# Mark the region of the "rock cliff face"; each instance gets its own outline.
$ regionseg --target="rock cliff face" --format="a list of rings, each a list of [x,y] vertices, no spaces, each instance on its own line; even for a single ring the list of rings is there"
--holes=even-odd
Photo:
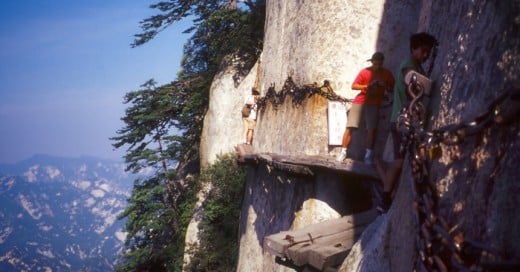
[[[520,38],[516,34],[520,29],[520,2],[464,1],[457,2],[441,1],[423,1],[419,29],[428,31],[436,36],[440,42],[439,51],[432,75],[438,87],[433,96],[438,105],[433,109],[430,125],[433,130],[446,125],[469,122],[487,111],[490,103],[514,84],[518,88]],[[519,154],[520,148],[519,123],[516,121],[504,126],[492,126],[473,136],[466,138],[463,143],[452,146],[442,145],[442,157],[431,165],[431,181],[435,183],[439,194],[440,212],[450,226],[456,226],[466,240],[477,241],[495,249],[502,258],[519,260],[520,222],[514,214],[518,214],[520,201],[516,195],[519,189],[517,181],[520,177],[516,169],[520,166]],[[409,184],[410,169],[405,167],[397,193],[395,203],[379,228],[385,228],[381,236],[366,235],[350,255],[341,271],[352,271],[409,270],[413,265],[413,260],[416,256],[414,244],[417,230],[412,214],[412,195]],[[517,109],[514,119],[518,120],[518,110],[520,106],[517,101],[504,105],[504,109]],[[370,245],[371,240],[379,241]],[[380,250],[388,247],[387,251]]]
[[[215,76],[210,89],[210,104],[204,120],[200,149],[201,159],[201,164],[203,167],[216,161],[218,155],[224,154],[233,151],[236,145],[244,142],[242,118],[240,110],[244,103],[246,97],[251,94],[251,89],[255,82],[258,68],[258,64],[256,64],[245,78],[236,75],[239,73],[231,67],[223,67],[221,71]]]
[[[399,61],[409,54],[408,38],[413,32],[426,31],[437,37],[440,44],[432,75],[436,83],[429,129],[470,121],[485,111],[491,102],[504,92],[505,88],[518,83],[520,72],[520,15],[520,1],[430,1],[339,1],[268,0],[264,45],[259,76],[262,95],[270,85],[279,91],[287,77],[291,76],[297,85],[330,80],[335,91],[345,97],[353,97],[356,93],[350,90],[351,82],[373,52],[382,51],[386,54],[385,66],[395,72]],[[483,243],[496,249],[505,258],[520,260],[520,202],[519,194],[520,141],[519,122],[515,121],[505,126],[492,126],[454,146],[442,146],[442,157],[431,165],[431,179],[439,193],[440,213],[450,226],[458,225],[465,238]],[[250,168],[241,224],[241,244],[238,271],[282,271],[290,269],[275,264],[271,256],[262,255],[262,239],[269,234],[344,215],[356,209],[349,209],[348,193],[343,200],[339,195],[349,190],[333,191],[352,179],[326,174],[319,175],[310,180],[290,176],[262,166]],[[412,193],[409,185],[410,169],[405,166],[392,208],[387,214],[378,218],[354,248],[342,267],[341,271],[411,271],[415,257],[415,237],[417,229],[412,217]],[[333,156],[338,148],[327,145],[327,100],[314,95],[299,106],[293,106],[289,100],[275,109],[269,105],[261,112],[255,131],[254,151],[287,154]],[[237,85],[231,73],[225,72],[215,80],[211,92],[211,105],[205,120],[201,153],[203,163],[211,163],[218,153],[232,152],[234,145],[242,142],[239,110],[245,96],[251,88],[259,70],[255,67],[248,76]],[[377,154],[381,154],[382,141],[387,135],[383,128],[380,132]],[[362,147],[361,136],[352,143]],[[518,102],[509,106],[518,109]]]

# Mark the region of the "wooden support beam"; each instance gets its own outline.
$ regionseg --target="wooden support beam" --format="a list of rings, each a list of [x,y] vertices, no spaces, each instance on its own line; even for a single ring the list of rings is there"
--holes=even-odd
[[[263,245],[264,250],[278,257],[291,260],[293,264],[299,266],[310,265],[315,268],[321,270],[335,266],[342,262],[367,225],[371,223],[377,216],[377,212],[370,210],[365,212],[357,214],[342,217],[307,226],[297,230],[285,231],[265,237]]]
[[[283,155],[271,153],[248,153],[241,156],[243,162],[256,164],[262,162],[272,166],[279,170],[297,174],[309,175],[313,175],[317,172],[326,171],[360,177],[371,180],[380,180],[379,176],[374,167],[370,165],[365,165],[364,163],[348,159],[342,162],[338,162],[333,158],[321,156],[291,155]]]

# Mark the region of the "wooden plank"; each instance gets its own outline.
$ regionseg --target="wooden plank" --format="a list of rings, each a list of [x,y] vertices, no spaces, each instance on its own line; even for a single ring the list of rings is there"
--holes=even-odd
[[[360,177],[380,180],[379,175],[373,166],[365,165],[364,163],[348,159],[342,162],[337,162],[333,157],[317,156],[295,155],[286,155],[267,153],[260,153],[256,154],[248,154],[242,157],[247,162],[254,163],[263,162],[268,164],[283,171],[296,171],[296,173],[313,173],[317,171],[322,171],[326,170],[344,174],[358,176]],[[298,168],[295,166],[308,167],[309,170],[302,170],[303,168]]]
[[[347,248],[341,247],[327,246],[323,246],[311,251],[307,255],[309,265],[321,271],[328,267],[333,267],[341,264],[345,259],[353,246]]]
[[[235,147],[235,149],[238,154],[238,161],[240,162],[244,162],[246,161],[245,158],[246,155],[253,154],[254,151],[251,145],[245,144],[240,144]]]
[[[283,239],[288,235],[290,236],[291,231],[284,231],[279,233],[265,237],[263,243],[263,250],[268,252],[276,256],[281,257],[286,257],[285,255],[286,249],[290,246],[290,242],[286,239]]]
[[[310,251],[307,255],[307,263],[312,266],[320,270],[330,266],[336,266],[342,263],[350,251],[352,247],[361,235],[367,225],[357,226],[356,229],[347,231],[343,233],[338,234],[331,238],[326,241],[314,250]]]
[[[289,247],[308,242],[343,231],[350,229],[354,227],[350,218],[345,217],[340,219],[330,220],[317,224],[311,225],[301,229],[289,231],[285,231],[268,236],[264,240],[264,250],[267,250],[273,254],[283,257]]]
[[[317,246],[319,247],[320,245],[309,243],[311,242],[308,242],[304,243],[298,244],[287,249],[286,254],[287,258],[288,258],[297,266],[303,266],[307,264],[308,262],[308,256],[309,252],[316,248]]]
[[[286,253],[288,248],[293,246],[300,245],[310,242],[315,243],[319,243],[319,241],[329,236],[356,228],[355,226],[366,225],[372,222],[377,217],[377,213],[374,209],[369,211],[342,217],[338,219],[333,219],[307,226],[298,230],[284,231],[270,235],[264,238],[263,246],[264,250],[269,252],[274,255],[281,257],[286,257]]]
[[[279,156],[280,160],[287,163],[297,163],[303,165],[309,166],[315,168],[327,169],[332,170],[343,173],[350,174],[354,173],[355,174],[372,178],[379,179],[377,172],[374,167],[365,164],[351,159],[347,159],[342,162],[337,162],[335,158],[331,158],[320,156]]]
[[[296,264],[301,265],[308,264],[320,270],[321,270],[326,266],[333,266],[338,264],[338,262],[342,262],[344,258],[348,253],[367,225],[359,225],[354,228],[318,239],[314,240],[314,243],[308,242],[301,246],[292,246],[287,249],[287,257],[291,259]]]
[[[310,176],[314,175],[314,174],[310,168],[306,166],[285,163],[274,161],[273,160],[272,164],[275,168],[289,173],[304,175],[310,175]]]

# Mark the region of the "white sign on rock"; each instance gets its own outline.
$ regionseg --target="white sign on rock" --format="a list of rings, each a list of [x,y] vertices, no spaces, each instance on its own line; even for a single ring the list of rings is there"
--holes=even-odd
[[[328,131],[329,145],[341,145],[343,136],[347,123],[347,117],[346,110],[347,112],[347,107],[346,103],[341,102],[337,101],[328,101]]]

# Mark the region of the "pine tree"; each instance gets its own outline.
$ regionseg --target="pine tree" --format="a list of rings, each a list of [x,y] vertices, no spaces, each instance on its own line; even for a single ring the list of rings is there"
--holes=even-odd
[[[141,179],[135,181],[131,197],[127,209],[120,215],[120,219],[127,218],[126,229],[128,235],[125,243],[127,251],[122,258],[128,261],[119,267],[124,271],[167,271],[172,265],[172,257],[176,247],[174,242],[182,236],[179,223],[180,213],[178,206],[183,189],[176,175],[175,169],[176,163],[170,151],[177,149],[178,142],[172,141],[171,130],[176,128],[177,123],[173,118],[182,110],[183,104],[174,93],[178,89],[171,85],[164,86],[157,88],[154,81],[150,80],[141,86],[142,90],[126,93],[124,103],[132,105],[126,109],[126,115],[122,119],[126,126],[118,131],[118,136],[111,138],[115,142],[113,146],[117,148],[128,145],[125,160],[127,164],[127,170],[136,173],[151,170],[151,174]]]
[[[186,17],[194,18],[194,26],[185,32],[194,32],[184,48],[184,56],[181,64],[182,68],[175,81],[159,87],[152,79],[141,86],[140,90],[127,93],[123,102],[129,105],[122,120],[126,124],[112,139],[114,148],[126,147],[125,161],[127,165],[127,170],[136,173],[152,170],[150,175],[135,181],[127,209],[120,215],[119,219],[127,219],[125,229],[128,233],[125,243],[125,249],[116,268],[120,271],[180,271],[182,264],[185,228],[190,219],[194,193],[197,189],[197,182],[187,182],[180,177],[186,173],[179,173],[179,165],[197,164],[195,171],[198,175],[198,149],[202,129],[203,119],[209,104],[209,89],[214,76],[226,59],[235,59],[240,56],[238,64],[242,72],[247,71],[254,63],[259,56],[262,43],[265,1],[240,1],[246,8],[235,8],[233,1],[220,1],[202,0],[196,1],[177,0],[160,2],[149,6],[162,12],[141,22],[143,33],[135,35],[136,39],[132,46],[139,46],[152,39],[165,28]]]

